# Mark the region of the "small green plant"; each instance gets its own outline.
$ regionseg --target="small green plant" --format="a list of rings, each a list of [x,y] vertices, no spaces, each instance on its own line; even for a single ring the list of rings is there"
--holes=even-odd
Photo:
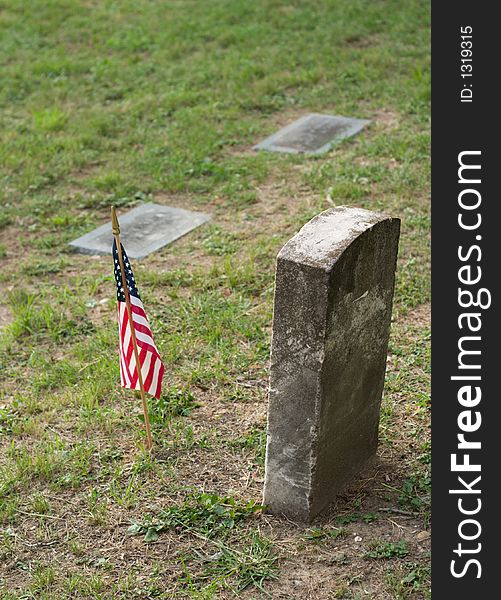
[[[14,553],[15,543],[15,535],[11,528],[5,528],[0,533],[0,559],[4,559],[10,556]]]
[[[13,428],[20,417],[20,413],[13,404],[9,406],[3,407],[0,408],[0,434],[4,434],[11,433]]]
[[[230,442],[232,446],[244,449],[252,449],[256,450],[256,464],[263,466],[265,461],[266,441],[266,430],[262,428],[254,427],[246,435],[234,439]]]
[[[143,486],[138,480],[136,469],[131,474],[127,481],[123,484],[120,482],[118,477],[113,478],[109,486],[109,495],[121,508],[130,508],[136,504],[139,493]]]
[[[2,496],[10,491],[8,487],[9,483],[8,478],[5,482],[4,476],[1,469],[0,471],[0,524],[6,524],[15,522],[18,513],[19,501],[18,496],[14,495],[4,498]]]
[[[32,496],[31,502],[31,508],[32,512],[41,515],[49,515],[51,512],[51,507],[49,501],[45,498],[43,494],[37,493]]]
[[[378,519],[379,518],[377,514],[373,513],[369,513],[362,515],[361,520],[366,523],[371,523]]]
[[[176,527],[188,531],[194,531],[206,537],[223,536],[236,526],[264,507],[251,501],[245,505],[239,505],[233,497],[220,497],[215,494],[201,493],[191,495],[181,506],[173,506],[160,512],[156,519],[148,518],[141,522],[133,522],[128,531],[131,535],[145,534],[145,541],[155,541],[162,532]]]
[[[423,452],[417,458],[418,461],[425,465],[430,465],[431,463],[431,443],[430,441],[426,441],[421,444],[420,450]]]
[[[49,591],[55,580],[56,574],[54,567],[37,564],[34,569],[32,573],[32,582],[31,586],[32,590],[38,592]]]
[[[53,234],[51,233],[46,235],[38,237],[30,242],[32,246],[40,250],[49,250],[58,246],[61,242],[61,236],[58,234]]]
[[[409,508],[413,510],[418,511],[428,508],[430,504],[431,482],[431,476],[428,468],[426,470],[414,473],[404,481],[399,497],[399,502],[401,506]]]
[[[355,514],[347,514],[345,515],[341,515],[337,517],[336,517],[335,521],[336,525],[345,525],[356,522],[359,520],[359,515]]]
[[[247,541],[244,547],[239,549],[220,543],[216,543],[218,551],[209,557],[205,556],[198,557],[198,563],[202,565],[202,570],[199,574],[191,575],[186,571],[186,576],[181,581],[188,582],[193,590],[193,584],[203,584],[208,582],[214,592],[220,586],[229,588],[237,595],[246,588],[253,586],[263,590],[264,580],[277,578],[277,558],[273,551],[271,542],[254,532]]]
[[[105,498],[101,500],[101,495],[96,488],[92,488],[89,494],[88,499],[88,510],[90,517],[92,523],[99,525],[103,525],[107,522],[108,516],[108,512],[107,503]]]
[[[10,224],[11,224],[12,220],[11,219],[8,215],[4,213],[0,213],[0,229],[4,228],[5,227]]]
[[[336,588],[334,592],[334,598],[343,600],[349,598],[350,590],[349,591],[349,586],[347,583],[343,583],[336,587]]]
[[[85,551],[85,547],[83,543],[77,539],[73,538],[68,541],[68,548],[73,555],[77,557],[84,555]]]
[[[311,541],[316,543],[320,543],[325,542],[330,540],[334,540],[341,536],[345,535],[345,530],[341,528],[321,527],[312,527],[307,530],[304,536],[306,540]]]
[[[385,577],[386,583],[396,599],[401,600],[412,597],[418,592],[425,599],[431,599],[430,579],[431,571],[430,567],[410,562],[406,562],[404,567],[396,570],[392,569],[387,571]]]
[[[55,304],[53,297],[45,299],[20,289],[15,289],[7,295],[14,319],[7,328],[15,339],[25,336],[31,336],[35,337],[47,335],[54,341],[60,341],[73,335],[77,329],[77,322],[67,318],[65,312]]]
[[[193,409],[197,407],[193,394],[187,389],[180,390],[176,388],[172,387],[163,392],[159,400],[152,399],[149,412],[150,423],[154,426],[161,427],[167,426],[173,417],[184,416],[188,416]],[[139,415],[139,420],[144,421],[144,415]]]
[[[22,270],[25,274],[31,277],[36,277],[54,274],[61,272],[67,265],[66,261],[57,260],[59,261],[47,262],[48,263],[41,262],[37,262],[25,265]]]
[[[6,463],[0,466],[0,497],[10,495],[21,485],[32,484],[34,479],[43,482],[52,482],[57,478],[66,462],[63,443],[59,440],[44,441],[34,447],[16,446],[13,441],[6,453],[7,459]]]
[[[229,232],[228,232],[217,226],[212,226],[206,230],[203,242],[203,246],[207,253],[211,255],[223,256],[224,255],[234,254],[237,249],[237,236]]]
[[[409,554],[409,550],[404,539],[397,542],[374,542],[372,545],[372,549],[367,552],[363,557],[367,559],[380,559],[403,558]]]
[[[102,593],[106,586],[106,581],[100,573],[94,573],[85,579],[84,585],[82,587],[82,594],[85,597],[94,597],[92,598],[100,597]]]
[[[53,132],[62,130],[68,120],[68,115],[62,111],[57,107],[38,110],[33,111],[33,118],[36,128],[42,131]]]

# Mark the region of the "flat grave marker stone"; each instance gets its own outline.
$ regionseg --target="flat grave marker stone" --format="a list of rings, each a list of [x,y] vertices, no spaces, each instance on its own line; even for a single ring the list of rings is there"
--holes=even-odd
[[[121,239],[130,258],[140,259],[181,237],[210,219],[209,215],[202,213],[151,203],[139,205],[128,213],[119,216],[121,232]],[[98,255],[110,255],[113,239],[110,222],[70,242],[70,246],[80,253]]]
[[[370,122],[370,120],[350,118],[339,116],[312,113],[298,119],[256,145],[253,149],[298,154],[302,153],[314,155],[326,153],[338,142],[357,133]]]

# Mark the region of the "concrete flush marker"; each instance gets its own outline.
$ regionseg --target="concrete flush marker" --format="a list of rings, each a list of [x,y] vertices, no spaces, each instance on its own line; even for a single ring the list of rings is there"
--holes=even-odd
[[[152,203],[139,205],[128,213],[120,215],[121,239],[129,257],[136,259],[142,258],[170,243],[209,220],[209,216],[205,214]],[[111,229],[111,222],[106,224],[71,242],[71,246],[81,253],[97,255],[105,255],[110,254],[113,241],[113,235]]]
[[[266,150],[275,152],[312,154],[312,155],[326,153],[334,145],[343,139],[354,135],[370,122],[369,120],[351,118],[311,113],[295,121],[264,140],[255,146],[254,150]]]

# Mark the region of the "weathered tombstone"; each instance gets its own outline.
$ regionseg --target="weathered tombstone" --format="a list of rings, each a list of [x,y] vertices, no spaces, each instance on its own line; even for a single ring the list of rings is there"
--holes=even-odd
[[[272,512],[285,514],[299,521],[310,521],[330,503],[341,489],[367,462],[376,453],[380,407],[384,382],[400,224],[400,220],[358,208],[338,207],[321,213],[305,225],[280,251],[277,261],[270,376],[270,391],[264,501]]]
[[[209,216],[205,214],[152,203],[147,203],[138,206],[127,213],[120,216],[121,236],[130,258],[139,259],[144,257],[177,239],[203,223],[209,220]],[[69,243],[76,251],[87,254],[110,254],[113,241],[113,236],[110,222]]]
[[[355,135],[370,121],[364,119],[360,119],[314,113],[310,113],[298,119],[267,138],[255,146],[254,150],[264,150],[297,154],[303,153],[313,155],[322,154],[328,151],[331,147],[345,138]]]

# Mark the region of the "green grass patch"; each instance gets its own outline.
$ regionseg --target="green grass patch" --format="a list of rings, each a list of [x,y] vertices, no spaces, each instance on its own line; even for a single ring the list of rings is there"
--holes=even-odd
[[[134,522],[129,529],[129,534],[145,534],[144,540],[148,542],[157,540],[160,533],[175,528],[179,528],[187,532],[195,532],[209,538],[226,534],[236,526],[247,519],[252,515],[261,510],[261,506],[252,501],[244,505],[240,505],[230,496],[222,498],[214,494],[201,493],[190,496],[181,506],[173,506],[161,511],[154,520],[148,519],[142,522]]]
[[[198,555],[193,558],[189,566],[185,564],[185,576],[181,580],[192,597],[204,598],[217,597],[218,591],[222,588],[228,588],[237,595],[248,587],[255,587],[264,592],[263,585],[266,580],[278,578],[278,559],[273,550],[271,542],[254,532],[248,539],[244,539],[245,545],[239,548],[220,543],[216,543],[217,553],[210,555]],[[198,567],[195,573],[189,570]]]
[[[346,531],[342,528],[324,527],[310,527],[306,532],[304,536],[305,540],[316,543],[325,543],[331,540],[335,540],[341,536],[346,535]]]
[[[245,450],[253,450],[255,453],[255,462],[260,466],[264,466],[266,447],[266,429],[254,427],[245,435],[231,440],[230,443],[233,447]]]
[[[408,561],[403,568],[397,570],[393,569],[387,571],[385,577],[386,582],[389,589],[397,600],[404,600],[412,597],[419,593],[426,600],[431,599],[431,593],[430,580],[431,570],[429,566]]]
[[[400,540],[399,542],[374,542],[370,550],[365,553],[364,558],[369,559],[382,559],[403,558],[409,554],[408,546],[404,540]]]
[[[234,500],[260,491],[266,437],[264,428],[254,424],[265,415],[276,253],[310,217],[335,205],[346,204],[384,212],[402,218],[393,325],[380,436],[396,458],[400,484],[388,490],[399,508],[426,517],[429,509],[429,326],[419,319],[421,304],[429,301],[429,91],[429,7],[421,1],[376,3],[358,0],[304,2],[224,0],[205,2],[34,0],[29,4],[16,0],[2,3],[0,14],[0,53],[4,57],[0,93],[0,275],[6,307],[0,307],[0,521],[4,530],[0,560],[14,564],[14,585],[2,592],[6,598],[121,597],[168,595],[207,599],[271,585],[285,554],[280,550],[294,539],[314,557],[346,525],[374,520],[361,502],[332,527],[311,528],[307,546],[302,531],[293,534],[277,525],[270,542],[257,506]],[[110,259],[70,253],[67,242],[106,222],[112,202],[124,213],[135,205],[153,201],[208,213],[212,221],[133,266],[166,372],[161,400],[148,399],[157,453],[144,453],[140,401],[133,392],[120,389],[114,285]],[[319,158],[251,151],[255,143],[308,111],[368,118],[372,125]],[[89,549],[109,545],[100,534],[160,499],[169,508],[137,523],[140,534],[173,536],[168,560],[157,555],[164,538],[138,558],[135,540],[125,538],[122,551],[128,575],[112,556],[95,556]],[[424,592],[428,576],[409,548],[409,565],[386,584],[393,596]],[[352,598],[359,593],[348,559],[337,563]],[[186,490],[202,489],[209,469],[219,495],[196,493],[182,501]],[[43,544],[54,541],[50,564],[42,559]],[[322,577],[314,558],[306,565],[316,578]],[[256,516],[260,532],[250,530]]]

